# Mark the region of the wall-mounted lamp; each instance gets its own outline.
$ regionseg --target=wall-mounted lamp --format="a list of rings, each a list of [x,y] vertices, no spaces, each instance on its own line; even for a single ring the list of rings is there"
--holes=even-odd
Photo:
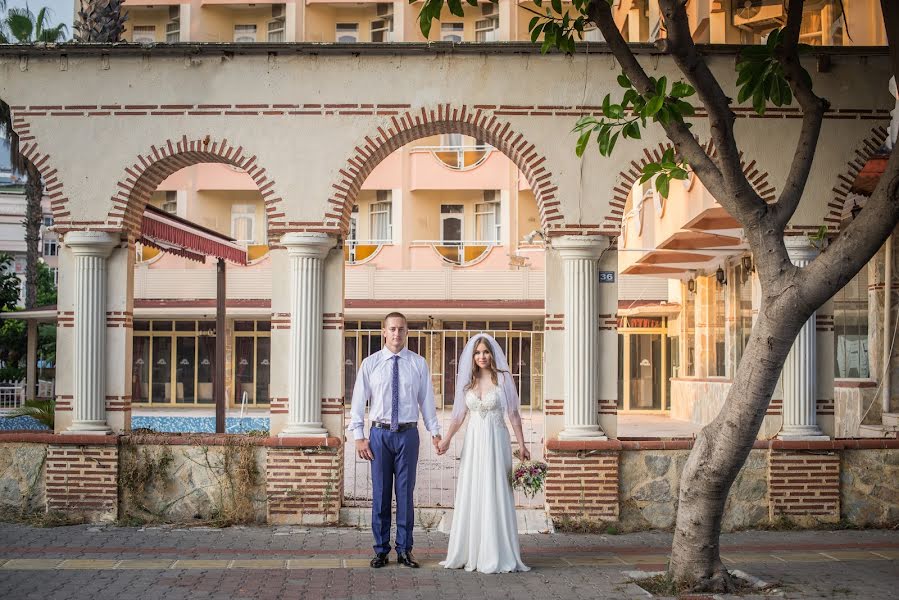
[[[719,285],[726,285],[727,283],[726,276],[725,272],[722,267],[719,266],[715,274],[716,280]]]
[[[694,278],[690,278],[687,282],[687,288],[690,293],[695,293],[696,287],[696,282]]]
[[[862,207],[860,207],[855,199],[853,199],[853,205],[850,209],[850,212],[852,220],[855,220],[862,209]]]
[[[741,260],[742,267],[744,271],[748,273],[753,271],[754,267],[751,255],[744,255]]]

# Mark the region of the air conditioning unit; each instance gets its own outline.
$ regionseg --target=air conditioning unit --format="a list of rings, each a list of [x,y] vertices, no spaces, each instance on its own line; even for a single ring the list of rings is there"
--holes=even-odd
[[[282,4],[273,4],[271,8],[271,19],[278,19],[286,17],[286,5]]]
[[[758,30],[782,26],[787,21],[782,0],[737,0],[734,4],[732,10],[732,17],[734,26],[752,30]]]
[[[594,42],[599,43],[606,42],[599,28],[591,24],[591,26],[585,27],[583,35],[583,40],[589,42]]]

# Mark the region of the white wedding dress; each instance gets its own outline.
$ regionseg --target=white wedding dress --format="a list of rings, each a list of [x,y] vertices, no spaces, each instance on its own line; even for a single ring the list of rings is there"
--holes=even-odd
[[[440,564],[446,568],[458,568],[485,573],[498,573],[530,570],[521,560],[513,492],[508,478],[512,465],[510,435],[505,423],[499,389],[495,388],[482,399],[472,390],[466,391],[465,398],[468,409],[468,423],[463,444],[447,558]]]

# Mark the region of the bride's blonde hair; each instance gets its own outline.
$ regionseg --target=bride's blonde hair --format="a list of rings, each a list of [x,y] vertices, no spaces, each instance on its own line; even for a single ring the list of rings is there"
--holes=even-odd
[[[481,369],[476,360],[475,355],[480,347],[484,345],[489,354],[489,361],[486,370],[489,370],[492,381],[495,387],[499,385],[499,371],[497,370],[491,346],[485,338],[481,338],[476,345],[472,354],[472,360],[473,362],[470,381],[466,385],[464,389],[468,391],[476,388],[480,377]]]

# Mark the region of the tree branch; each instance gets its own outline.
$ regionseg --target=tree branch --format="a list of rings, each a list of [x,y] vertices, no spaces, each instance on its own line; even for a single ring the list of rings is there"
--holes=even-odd
[[[698,53],[689,30],[689,22],[685,8],[686,0],[660,0],[660,7],[665,20],[667,35],[666,46],[678,67],[697,91],[700,99],[708,112],[712,139],[718,156],[717,165],[729,188],[730,196],[742,188],[744,192],[753,188],[743,173],[740,156],[733,133],[735,116],[730,107],[730,99],[726,96],[704,60]],[[764,205],[763,201],[758,197],[758,203]]]
[[[589,17],[599,28],[626,75],[641,94],[655,93],[655,89],[645,71],[632,52],[616,26],[608,3],[600,0],[591,3],[587,13]],[[669,124],[663,126],[669,139],[674,143],[679,154],[684,157],[704,182],[707,188],[721,186],[721,175],[716,165],[684,124],[672,120]],[[704,178],[709,179],[707,184]]]
[[[893,232],[899,220],[899,152],[894,148],[877,186],[862,211],[824,252],[803,269],[800,278],[802,290],[807,290],[803,295],[803,300],[814,306],[822,304],[848,283],[851,279],[874,255]],[[890,53],[893,75],[899,79],[899,24],[899,4],[893,0],[881,0],[881,4]]]
[[[777,51],[777,56],[791,89],[803,112],[802,125],[788,176],[779,198],[770,209],[780,230],[784,229],[798,206],[803,194],[812,165],[820,134],[824,113],[829,106],[828,102],[814,94],[799,60],[798,51],[798,40],[803,11],[804,0],[793,0],[789,5],[782,47]]]

